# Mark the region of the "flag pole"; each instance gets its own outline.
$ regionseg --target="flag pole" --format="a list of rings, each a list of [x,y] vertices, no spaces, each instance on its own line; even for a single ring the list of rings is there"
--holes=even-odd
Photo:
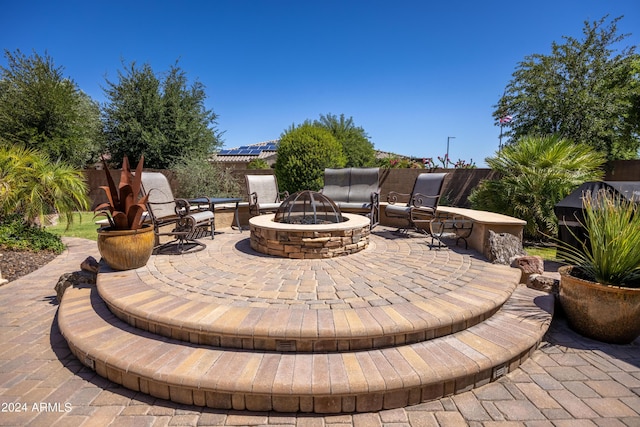
[[[500,128],[499,143],[499,152],[503,147],[502,143],[503,131],[503,127],[505,122],[505,118],[508,117],[504,103],[505,102],[506,88],[504,89],[503,95],[500,101],[502,105],[501,111],[501,115],[499,117]]]
[[[511,115],[505,114],[505,115],[499,118],[500,128],[499,145],[499,149],[500,151],[503,147],[502,143],[503,131],[503,127],[505,123],[510,123],[512,119]]]

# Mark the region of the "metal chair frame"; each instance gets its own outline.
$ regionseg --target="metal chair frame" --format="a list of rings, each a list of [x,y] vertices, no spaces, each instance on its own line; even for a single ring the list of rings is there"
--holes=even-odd
[[[148,216],[153,225],[157,243],[154,249],[154,253],[167,253],[169,249],[175,247],[178,254],[183,254],[189,252],[196,252],[204,249],[207,245],[197,240],[208,234],[214,239],[215,220],[214,211],[202,209],[201,206],[192,206],[187,199],[174,198],[167,178],[159,172],[143,172],[142,181],[143,191],[150,196],[147,205]],[[164,236],[172,236],[173,240],[161,244],[159,239]],[[171,231],[161,231],[167,227],[171,227]]]

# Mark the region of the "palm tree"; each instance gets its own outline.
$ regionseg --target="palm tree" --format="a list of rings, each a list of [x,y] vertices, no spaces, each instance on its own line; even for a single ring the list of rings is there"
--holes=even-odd
[[[355,125],[352,117],[347,118],[342,114],[338,117],[330,113],[326,115],[321,115],[319,120],[315,121],[314,125],[327,129],[340,143],[347,158],[347,162],[346,167],[355,167],[372,166],[375,162],[375,152],[374,147],[364,129]]]
[[[27,179],[30,173],[30,165],[38,161],[38,156],[34,150],[12,145],[0,140],[0,202],[1,212],[3,216],[18,211],[21,204],[21,199],[23,194]]]
[[[557,219],[554,213],[554,205],[584,182],[602,179],[603,174],[602,167],[605,162],[605,156],[584,144],[576,144],[571,141],[555,136],[526,136],[500,150],[495,157],[486,158],[486,162],[498,175],[498,180],[485,180],[473,191],[469,199],[473,208],[501,213],[526,220],[525,236],[538,240],[557,235]]]
[[[51,162],[47,155],[32,149],[14,145],[0,144],[0,215],[5,216],[12,213],[20,213],[31,225],[39,219],[43,223],[44,217],[49,214],[55,213],[66,216],[67,224],[73,223],[73,212],[89,209],[88,189],[82,172],[60,161]]]

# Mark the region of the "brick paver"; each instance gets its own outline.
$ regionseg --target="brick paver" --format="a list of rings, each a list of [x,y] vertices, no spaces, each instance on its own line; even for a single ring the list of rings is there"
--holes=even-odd
[[[383,347],[404,342],[415,342],[468,328],[490,317],[512,294],[520,280],[520,271],[507,266],[490,264],[466,250],[430,250],[423,237],[404,237],[384,231],[371,234],[369,247],[364,251],[344,257],[319,260],[313,259],[302,260],[262,256],[249,248],[247,236],[236,232],[220,235],[202,251],[183,257],[159,256],[151,258],[144,268],[117,273],[106,268],[101,270],[97,285],[100,296],[115,314],[136,327],[169,337],[186,336],[185,340],[195,343],[256,350],[278,350],[283,343],[298,352],[360,350]]]
[[[556,317],[539,349],[518,370],[487,385],[463,394],[401,409],[364,414],[326,416],[226,411],[180,405],[128,390],[114,384],[81,365],[71,354],[57,327],[54,285],[62,273],[77,270],[81,261],[88,255],[98,256],[95,243],[79,239],[67,239],[69,250],[41,269],[0,288],[0,426],[52,426],[254,425],[338,426],[349,425],[474,426],[635,426],[640,425],[640,340],[625,346],[604,344],[581,337],[570,330],[562,318]],[[485,417],[480,406],[490,419],[476,419]]]

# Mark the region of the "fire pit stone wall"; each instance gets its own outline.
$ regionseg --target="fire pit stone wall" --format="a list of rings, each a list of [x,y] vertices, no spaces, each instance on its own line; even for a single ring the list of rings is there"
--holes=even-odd
[[[298,259],[320,259],[346,255],[358,252],[366,248],[369,242],[370,222],[368,218],[352,214],[342,214],[347,220],[341,223],[307,225],[309,224],[294,224],[278,223],[273,221],[274,215],[260,215],[250,219],[250,240],[252,249],[268,255]]]

